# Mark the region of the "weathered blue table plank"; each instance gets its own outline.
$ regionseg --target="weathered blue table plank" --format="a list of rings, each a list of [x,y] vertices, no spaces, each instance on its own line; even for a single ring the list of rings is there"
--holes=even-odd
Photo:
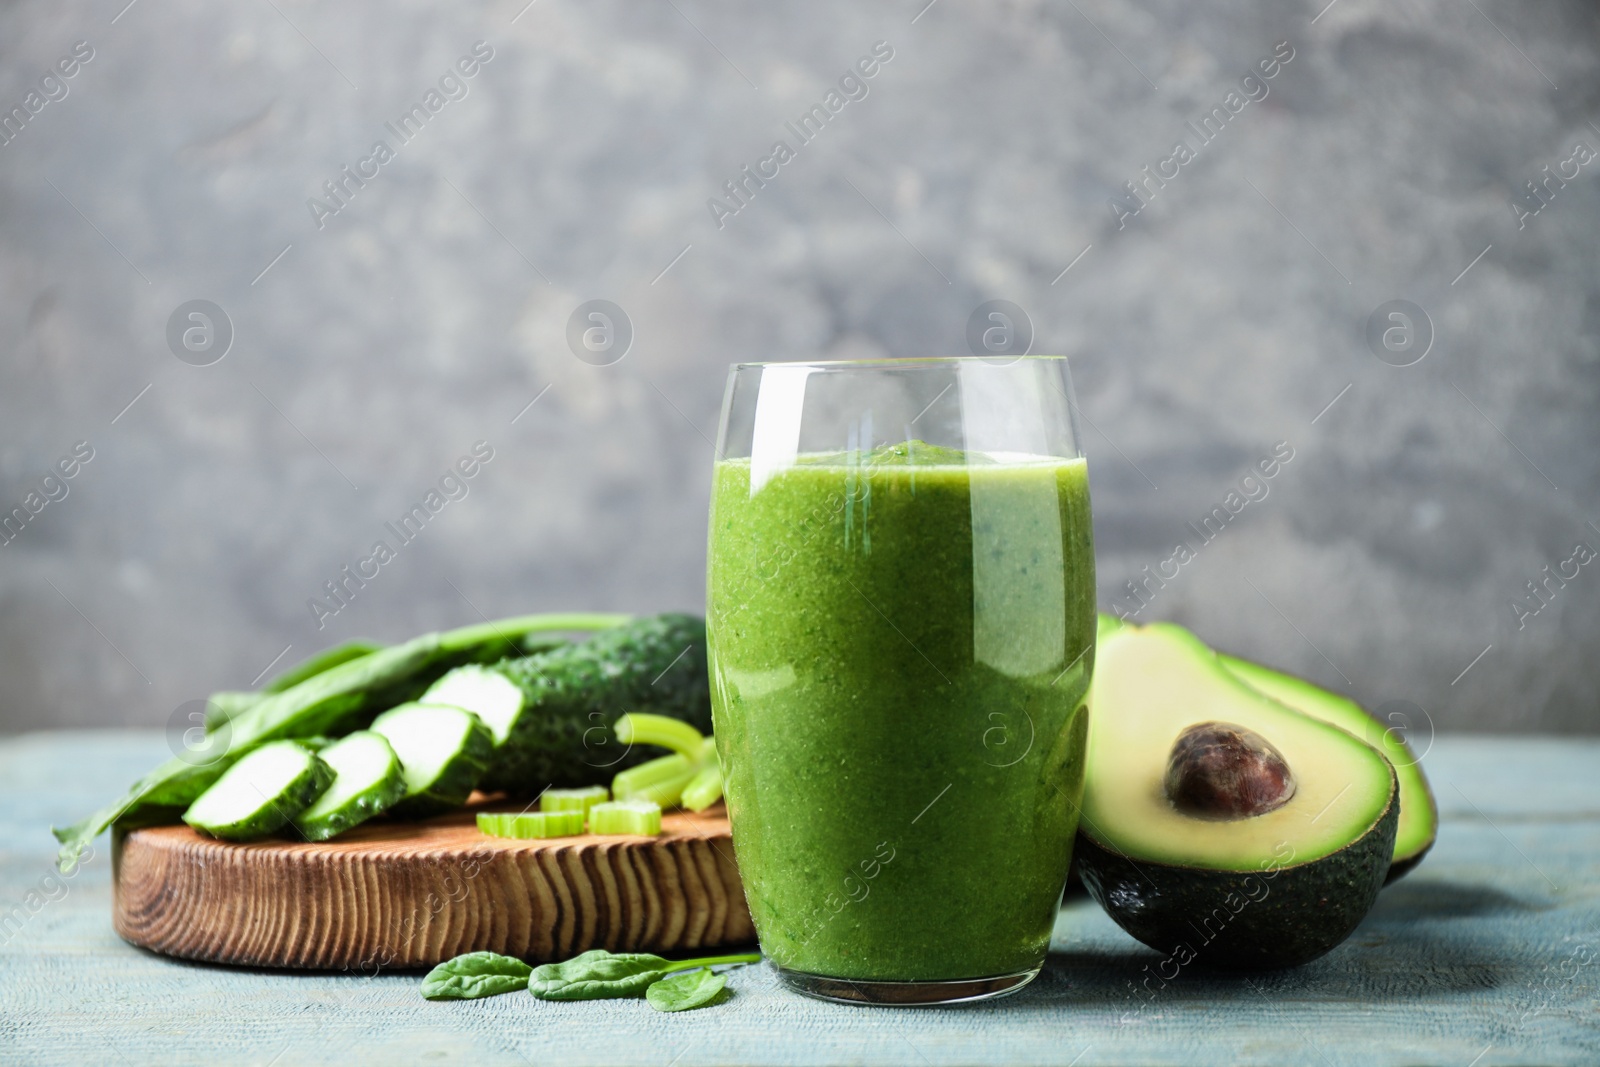
[[[669,1017],[638,1002],[544,1004],[520,994],[459,1005],[423,1002],[414,975],[362,976],[244,971],[174,962],[125,945],[111,931],[107,847],[71,881],[51,879],[49,824],[78,818],[167,753],[159,734],[36,734],[0,744],[0,1063],[398,1063],[690,1065],[700,1063],[801,1064],[1112,1063],[1516,1064],[1595,1064],[1600,1053],[1600,740],[1442,737],[1425,759],[1446,820],[1436,850],[1417,872],[1389,889],[1353,939],[1325,959],[1294,972],[1238,979],[1184,972],[1166,985],[1140,986],[1160,957],[1127,938],[1086,900],[1064,907],[1048,969],[1034,985],[1012,999],[960,1009],[890,1010],[826,1005],[785,993],[763,966],[733,976],[734,996],[721,1007]]]

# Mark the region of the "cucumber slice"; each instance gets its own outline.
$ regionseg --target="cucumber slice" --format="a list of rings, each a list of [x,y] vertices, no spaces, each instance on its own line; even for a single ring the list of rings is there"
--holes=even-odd
[[[640,799],[630,799],[609,802],[596,805],[590,810],[590,832],[597,835],[624,835],[657,836],[661,831],[661,807],[653,801]]]
[[[435,814],[461,805],[486,772],[494,744],[491,731],[476,715],[459,707],[414,703],[401,705],[377,717],[370,728],[388,741],[402,764],[407,793],[393,808],[397,813],[418,816]]]
[[[313,802],[333,782],[334,770],[308,747],[294,741],[278,741],[261,746],[240,759],[192,803],[182,816],[185,822],[220,839],[232,841],[254,840],[277,832]]]
[[[492,669],[477,665],[469,665],[452,670],[432,685],[419,700],[426,704],[455,706],[475,714],[490,728],[496,747],[502,746],[527,705],[522,689],[502,674]]]
[[[385,737],[372,731],[357,731],[323,749],[318,755],[336,772],[333,783],[304,811],[295,818],[295,826],[308,841],[322,841],[341,833],[390,808],[406,795],[407,788],[400,760]]]

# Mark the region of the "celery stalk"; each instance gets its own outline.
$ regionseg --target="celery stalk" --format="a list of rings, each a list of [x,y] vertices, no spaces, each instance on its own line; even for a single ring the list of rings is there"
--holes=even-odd
[[[692,811],[703,811],[721,799],[723,792],[723,781],[720,766],[714,763],[699,772],[682,791],[681,798],[682,806]]]
[[[664,747],[691,760],[699,758],[704,742],[703,734],[688,723],[662,715],[646,713],[628,713],[621,716],[614,725],[617,737],[624,744],[643,744]]]
[[[642,792],[646,789],[682,778],[685,784],[698,770],[697,765],[684,755],[674,754],[651,760],[619,773],[613,779],[612,794],[619,799]]]
[[[629,714],[621,717],[616,725],[619,739],[681,748],[674,754],[657,758],[619,773],[613,780],[612,793],[617,799],[638,798],[653,801],[664,808],[681,804],[687,789],[708,770],[718,767],[714,738],[703,736],[688,724],[661,716],[646,714]],[[721,796],[720,772],[714,786],[708,777],[696,794],[696,801],[704,800],[701,808],[709,806]]]

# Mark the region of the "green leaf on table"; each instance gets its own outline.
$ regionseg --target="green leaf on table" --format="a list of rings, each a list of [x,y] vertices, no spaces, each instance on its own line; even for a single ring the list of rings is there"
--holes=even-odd
[[[641,996],[648,986],[665,975],[674,965],[661,957],[649,954],[615,954],[597,948],[562,963],[545,964],[533,969],[528,989],[536,998],[552,1000],[583,1000]]]
[[[664,1012],[684,1011],[708,1005],[718,998],[726,986],[726,977],[706,967],[659,980],[646,989],[646,999],[652,1008]]]
[[[480,951],[457,956],[434,967],[423,980],[422,995],[431,1000],[462,999],[478,999],[527,988],[533,967],[520,960],[492,952]]]
[[[729,955],[673,962],[651,954],[615,954],[597,948],[562,963],[545,964],[533,969],[528,988],[535,997],[547,1000],[582,1000],[636,997],[644,995],[647,989],[668,974],[688,969],[706,968],[721,964],[758,962],[759,953]]]

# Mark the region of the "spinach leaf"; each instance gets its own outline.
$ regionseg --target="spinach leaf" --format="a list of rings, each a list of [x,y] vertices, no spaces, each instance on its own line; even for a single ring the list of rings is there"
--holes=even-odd
[[[563,963],[545,964],[533,969],[528,988],[536,998],[552,1000],[582,1000],[641,996],[648,986],[663,977],[673,965],[661,957],[648,954],[614,954],[602,949],[588,951]]]
[[[422,995],[429,1000],[456,999],[477,999],[527,988],[532,967],[518,959],[486,951],[479,951],[458,956],[435,966],[423,980]]]
[[[659,980],[646,989],[646,999],[652,1008],[664,1012],[673,1012],[693,1009],[708,1005],[720,996],[726,985],[726,977],[707,968],[703,968]]]
[[[673,972],[729,963],[748,963],[760,961],[760,954],[742,954],[673,962],[651,954],[615,954],[597,948],[563,963],[545,964],[533,969],[528,986],[533,996],[548,1000],[585,1000],[641,996],[656,982]]]

